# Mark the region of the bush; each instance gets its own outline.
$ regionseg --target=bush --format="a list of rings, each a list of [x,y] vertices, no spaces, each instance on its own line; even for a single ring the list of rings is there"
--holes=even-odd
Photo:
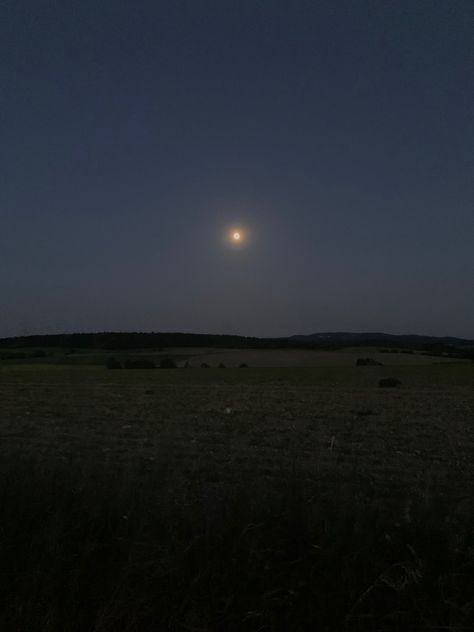
[[[125,364],[125,369],[155,369],[156,367],[155,363],[151,360],[145,359],[140,359],[138,360],[127,360]]]
[[[248,365],[245,363],[241,363],[239,366],[239,368],[248,368]]]
[[[163,358],[160,362],[160,368],[165,368],[163,369],[172,368],[176,368],[176,362],[171,358]]]
[[[116,359],[112,357],[107,358],[106,367],[108,369],[121,369],[122,367],[121,363]]]
[[[207,363],[203,362],[201,365],[201,368],[205,369],[209,368],[209,365]]]
[[[47,352],[43,350],[36,350],[38,351],[24,352],[13,352],[2,354],[1,359],[10,360],[17,360],[30,359],[43,358],[47,357],[52,354]]]
[[[382,363],[375,360],[371,358],[358,358],[356,362],[356,366],[382,366]]]
[[[220,364],[219,362],[218,368],[225,368],[225,365],[221,362]]]
[[[379,381],[379,387],[395,387],[401,385],[401,381],[395,378],[384,378],[380,380]]]

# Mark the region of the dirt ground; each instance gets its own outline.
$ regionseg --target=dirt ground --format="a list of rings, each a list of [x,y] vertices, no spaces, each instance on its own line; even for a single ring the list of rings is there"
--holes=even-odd
[[[402,386],[394,389],[378,388],[378,378],[390,370],[385,367],[361,367],[346,369],[182,369],[147,371],[108,371],[102,368],[36,367],[0,370],[0,431],[2,452],[17,449],[56,459],[140,460],[144,465],[164,459],[186,477],[199,475],[212,483],[237,469],[266,477],[295,461],[310,477],[319,477],[322,484],[369,474],[375,487],[386,497],[417,484],[426,475],[445,479],[446,489],[466,494],[474,479],[474,373],[472,365],[453,365],[424,367],[398,367],[396,375],[402,379]]]
[[[233,349],[202,349],[190,350],[189,365],[199,367],[203,362],[213,366],[218,366],[221,362],[227,367],[237,367],[244,363],[252,367],[302,367],[325,366],[354,366],[357,358],[370,358],[387,366],[419,365],[423,366],[438,363],[454,362],[452,359],[411,353],[385,353],[373,348],[354,347],[333,351],[297,349],[258,350],[246,349],[239,350]],[[178,364],[183,365],[186,361],[182,361]]]

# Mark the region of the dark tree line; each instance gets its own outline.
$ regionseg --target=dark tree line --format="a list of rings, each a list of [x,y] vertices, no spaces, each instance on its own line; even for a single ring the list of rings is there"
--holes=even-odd
[[[134,349],[146,349],[159,350],[166,348],[206,347],[244,349],[314,349],[337,350],[348,346],[381,347],[393,352],[419,352],[435,356],[446,356],[456,358],[474,359],[474,343],[470,341],[460,341],[456,344],[439,339],[423,338],[423,342],[416,340],[416,337],[404,336],[377,339],[371,336],[366,339],[362,337],[348,341],[344,334],[328,336],[324,339],[307,337],[277,338],[264,338],[224,335],[177,333],[101,332],[97,333],[84,333],[24,336],[0,339],[0,350],[38,348],[94,349],[113,351],[122,351]]]

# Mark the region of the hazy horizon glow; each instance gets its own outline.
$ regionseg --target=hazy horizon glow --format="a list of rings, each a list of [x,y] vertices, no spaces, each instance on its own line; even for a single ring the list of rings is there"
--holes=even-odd
[[[278,3],[222,0],[121,2],[84,0],[74,4],[25,0],[0,5],[2,96],[0,102],[0,220],[0,336],[87,331],[170,331],[276,336],[332,331],[401,333],[474,338],[474,222],[472,78],[474,3],[468,2],[393,3],[334,1]]]

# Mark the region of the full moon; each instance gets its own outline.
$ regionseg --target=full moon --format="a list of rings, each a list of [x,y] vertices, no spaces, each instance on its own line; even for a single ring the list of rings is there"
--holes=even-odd
[[[225,238],[228,244],[235,250],[241,250],[247,242],[248,234],[246,230],[241,226],[235,224],[229,227],[227,232]]]

